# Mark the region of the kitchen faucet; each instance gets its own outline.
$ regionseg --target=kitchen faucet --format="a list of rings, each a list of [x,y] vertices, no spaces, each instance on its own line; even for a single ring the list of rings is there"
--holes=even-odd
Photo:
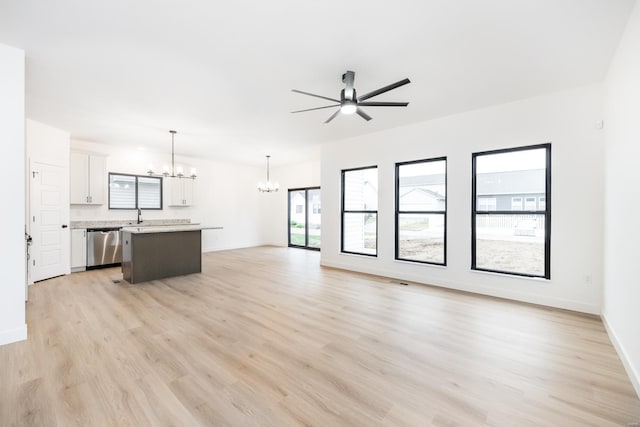
[[[143,221],[142,217],[141,208],[138,208],[137,211],[137,224],[141,224]]]

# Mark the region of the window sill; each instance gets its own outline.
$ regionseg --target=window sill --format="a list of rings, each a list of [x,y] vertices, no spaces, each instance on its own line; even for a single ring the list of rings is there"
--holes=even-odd
[[[442,269],[447,269],[447,265],[434,264],[421,262],[415,262],[406,260],[402,260],[394,259],[393,261],[396,263],[410,265],[423,266],[428,267],[432,267]]]
[[[375,255],[355,253],[347,252],[340,252],[340,256],[341,255],[356,257],[370,259],[376,259],[378,258],[377,254]]]
[[[514,279],[518,279],[527,280],[546,283],[550,283],[552,279],[547,279],[543,277],[537,277],[525,276],[514,274],[495,272],[479,270],[471,269],[469,271],[472,273],[509,278]]]

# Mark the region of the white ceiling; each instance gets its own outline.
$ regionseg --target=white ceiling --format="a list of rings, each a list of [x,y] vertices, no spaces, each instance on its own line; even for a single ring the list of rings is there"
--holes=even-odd
[[[193,1],[163,0],[19,0],[0,0],[0,42],[25,49],[27,57],[27,117],[69,131],[73,138],[166,151],[170,149],[169,129],[177,128],[176,151],[182,154],[261,165],[265,154],[272,154],[274,166],[315,156],[322,141],[335,140],[602,80],[633,5],[633,0],[349,0]],[[367,122],[356,116],[339,116],[329,124],[322,124],[333,109],[290,115],[293,110],[328,105],[326,101],[290,92],[293,88],[338,98],[343,71],[356,71],[355,87],[360,95],[408,76],[412,83],[371,100],[411,101],[408,108],[367,107],[374,120]]]

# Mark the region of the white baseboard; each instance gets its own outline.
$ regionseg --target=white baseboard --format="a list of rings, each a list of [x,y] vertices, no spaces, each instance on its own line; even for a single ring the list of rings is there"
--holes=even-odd
[[[262,246],[265,244],[259,243],[255,243],[257,244],[252,244],[244,246],[227,245],[223,246],[218,246],[202,247],[201,251],[202,253],[211,252],[222,251],[226,250],[241,249],[255,247]]]
[[[0,331],[0,345],[8,344],[19,341],[26,340],[27,338],[27,325],[25,324],[18,328],[2,331]]]
[[[601,316],[603,323],[611,341],[618,354],[629,377],[638,397],[640,397],[640,375],[637,369],[635,369],[631,360],[628,356],[623,346],[607,318],[606,313],[603,312]]]
[[[260,242],[262,243],[257,243],[252,245],[242,246],[240,247],[231,245],[229,246],[219,246],[203,247],[202,250],[203,253],[208,252],[213,252],[225,250],[242,249],[247,248],[264,246],[283,247],[289,247],[286,243],[284,244],[280,243]]]
[[[468,283],[462,283],[439,280],[436,282],[425,282],[425,277],[421,275],[403,274],[400,278],[397,271],[388,271],[383,269],[359,268],[350,263],[343,263],[332,261],[321,261],[321,265],[331,267],[363,273],[369,274],[433,286],[462,291],[523,302],[552,307],[585,313],[599,315],[601,308],[599,305],[586,303],[578,301],[549,297],[542,297],[538,295],[532,295],[506,290],[497,290],[485,287],[469,285]]]

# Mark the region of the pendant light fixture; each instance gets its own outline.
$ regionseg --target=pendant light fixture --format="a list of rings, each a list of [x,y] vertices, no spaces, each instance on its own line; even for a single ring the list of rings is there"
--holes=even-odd
[[[267,170],[266,177],[267,178],[266,183],[260,182],[258,184],[258,190],[261,192],[277,192],[279,189],[279,184],[276,182],[271,182],[270,180],[269,167],[269,160],[271,156],[270,155],[266,155]]]
[[[188,176],[184,174],[184,172],[181,166],[175,167],[175,161],[174,138],[177,131],[173,130],[169,130],[171,137],[171,142],[172,146],[171,151],[171,169],[167,166],[163,167],[163,174],[156,174],[153,170],[151,164],[147,172],[148,176],[163,177],[194,179],[197,177],[195,168],[191,168],[190,173]]]

